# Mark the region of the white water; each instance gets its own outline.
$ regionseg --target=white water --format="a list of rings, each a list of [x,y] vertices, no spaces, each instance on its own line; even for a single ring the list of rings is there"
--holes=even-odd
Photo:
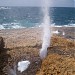
[[[29,67],[30,63],[27,59],[26,61],[22,61],[18,62],[18,71],[22,72],[21,73],[27,69]]]
[[[9,65],[8,69],[8,75],[17,75],[16,69],[17,70],[21,72],[21,73],[26,70],[27,70],[28,66],[29,68],[30,63],[27,59],[26,61],[22,61],[18,62],[18,63],[17,67],[15,63],[13,66],[14,68],[12,70],[12,67],[11,69]]]
[[[52,31],[53,34],[59,34],[60,33],[57,29],[56,31]]]
[[[40,51],[40,55],[41,59],[44,59],[47,55],[47,49],[50,45],[51,33],[51,29],[50,28],[51,24],[50,23],[49,10],[49,1],[51,0],[42,0],[43,3],[42,10],[44,16],[43,21],[43,34],[42,47]]]

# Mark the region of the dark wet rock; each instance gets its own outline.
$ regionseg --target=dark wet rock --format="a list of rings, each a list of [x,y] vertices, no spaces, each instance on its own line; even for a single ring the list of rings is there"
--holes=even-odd
[[[3,49],[5,45],[4,40],[1,36],[0,39],[0,50],[2,50]]]

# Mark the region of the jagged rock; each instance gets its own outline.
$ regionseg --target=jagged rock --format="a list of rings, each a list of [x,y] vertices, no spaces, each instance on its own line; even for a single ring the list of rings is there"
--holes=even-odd
[[[0,37],[0,50],[2,50],[3,49],[5,45],[4,41],[2,37]]]

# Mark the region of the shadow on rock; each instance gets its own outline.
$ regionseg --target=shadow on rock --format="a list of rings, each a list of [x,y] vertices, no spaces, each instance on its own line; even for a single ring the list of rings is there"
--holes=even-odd
[[[74,56],[75,52],[75,49],[73,49],[63,50],[62,47],[64,48],[66,47],[60,46],[52,46],[54,47],[49,47],[48,50],[48,54],[56,54],[61,55],[74,57],[75,59],[75,54]]]
[[[10,56],[11,55],[7,54],[7,51],[10,49],[6,49],[4,48],[5,44],[4,41],[2,37],[0,37],[0,75],[6,75],[3,70],[4,68],[8,63],[8,59]]]

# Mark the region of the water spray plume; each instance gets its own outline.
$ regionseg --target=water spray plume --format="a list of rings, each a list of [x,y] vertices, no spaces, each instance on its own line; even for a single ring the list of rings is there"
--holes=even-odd
[[[13,70],[12,68],[9,67],[11,66],[9,66],[7,71],[9,72],[7,72],[8,74],[9,75],[17,75],[16,71],[16,67],[17,67],[15,63],[13,66]]]
[[[40,58],[43,59],[47,56],[47,49],[50,45],[51,33],[50,25],[51,25],[50,21],[49,12],[49,1],[47,0],[42,0],[44,5],[42,7],[42,11],[44,16],[43,21],[43,37],[42,48],[40,50]]]

